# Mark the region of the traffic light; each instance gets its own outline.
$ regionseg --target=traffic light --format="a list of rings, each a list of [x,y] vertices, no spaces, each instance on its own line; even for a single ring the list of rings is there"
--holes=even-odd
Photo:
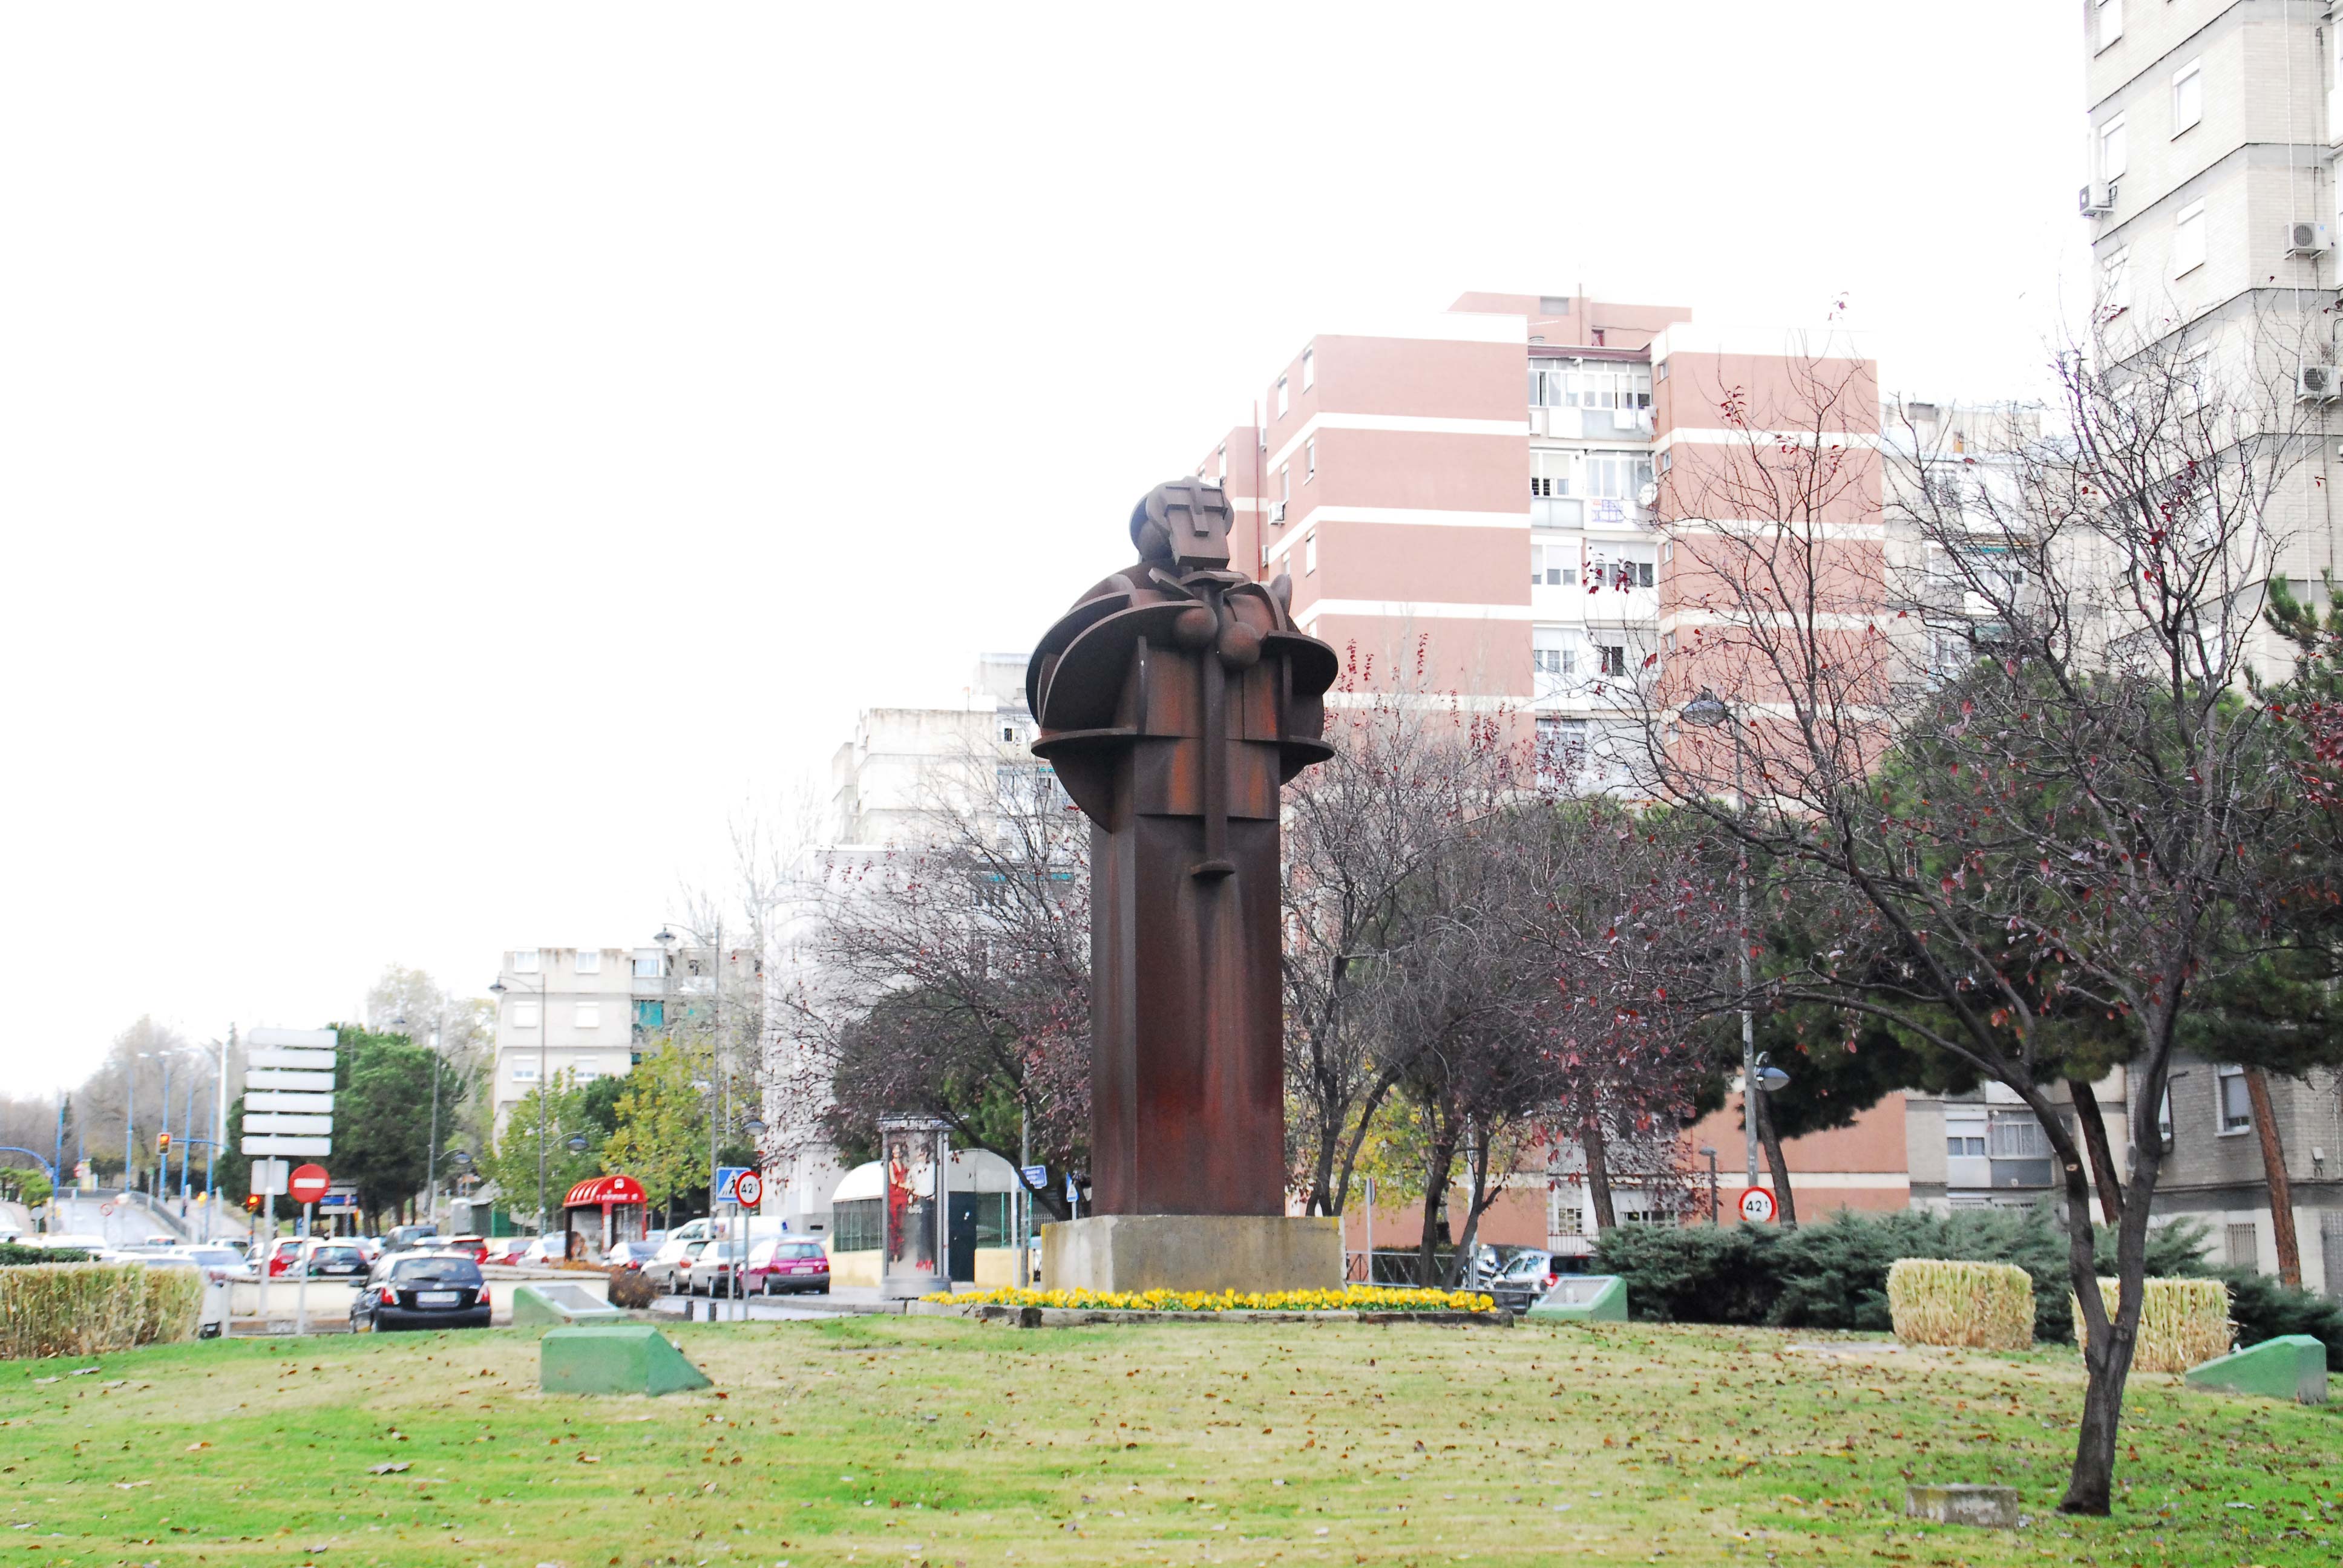
[[[244,1205],[248,1212],[257,1212],[261,1206],[262,1200],[260,1194],[253,1194],[246,1197]]]
[[[157,1135],[157,1151],[159,1157],[167,1157],[170,1148],[171,1135],[166,1131]]]

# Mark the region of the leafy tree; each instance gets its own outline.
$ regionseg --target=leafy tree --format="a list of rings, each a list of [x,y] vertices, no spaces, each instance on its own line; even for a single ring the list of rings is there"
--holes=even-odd
[[[605,1081],[619,1084],[613,1104],[615,1125],[602,1149],[604,1170],[628,1174],[642,1185],[649,1205],[665,1210],[670,1221],[678,1198],[695,1189],[704,1194],[708,1186],[709,1113],[707,1097],[693,1085],[702,1070],[699,1060],[670,1040],[662,1040],[623,1079]]]
[[[578,1083],[574,1073],[564,1071],[549,1085],[533,1086],[514,1107],[482,1163],[486,1176],[496,1182],[508,1207],[525,1211],[535,1206],[539,1189],[540,1118],[544,1128],[544,1190],[548,1220],[570,1185],[601,1172],[599,1141],[585,1111],[585,1088]],[[567,1145],[568,1137],[582,1131],[590,1141],[584,1153],[573,1153]]]
[[[413,1043],[409,1036],[340,1025],[335,1109],[335,1153],[330,1163],[336,1177],[357,1186],[359,1205],[370,1226],[385,1211],[404,1213],[427,1181],[433,1065],[429,1050]]]

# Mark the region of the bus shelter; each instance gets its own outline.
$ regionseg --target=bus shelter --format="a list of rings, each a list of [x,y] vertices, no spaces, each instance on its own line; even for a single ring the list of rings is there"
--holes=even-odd
[[[579,1257],[581,1246],[590,1248],[597,1256],[604,1255],[618,1241],[644,1240],[648,1231],[648,1207],[646,1195],[639,1181],[624,1173],[599,1176],[576,1184],[564,1200],[565,1229],[569,1234],[566,1255],[573,1259]]]

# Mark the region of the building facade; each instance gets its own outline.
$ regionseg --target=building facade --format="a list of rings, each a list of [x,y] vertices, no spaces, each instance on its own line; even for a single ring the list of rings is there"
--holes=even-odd
[[[932,833],[937,813],[968,811],[994,797],[1001,768],[1034,768],[1028,748],[1035,733],[1024,694],[1026,654],[980,654],[970,682],[954,707],[877,707],[860,711],[851,738],[833,754],[830,830],[836,845],[886,847],[913,844]]]

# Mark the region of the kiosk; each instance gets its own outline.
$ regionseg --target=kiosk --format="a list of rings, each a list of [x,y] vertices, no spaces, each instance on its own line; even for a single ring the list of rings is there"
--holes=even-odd
[[[581,1256],[581,1243],[599,1258],[617,1241],[643,1240],[647,1234],[647,1198],[639,1181],[624,1173],[598,1176],[574,1185],[564,1200],[565,1229],[568,1235],[565,1256],[575,1261]]]

